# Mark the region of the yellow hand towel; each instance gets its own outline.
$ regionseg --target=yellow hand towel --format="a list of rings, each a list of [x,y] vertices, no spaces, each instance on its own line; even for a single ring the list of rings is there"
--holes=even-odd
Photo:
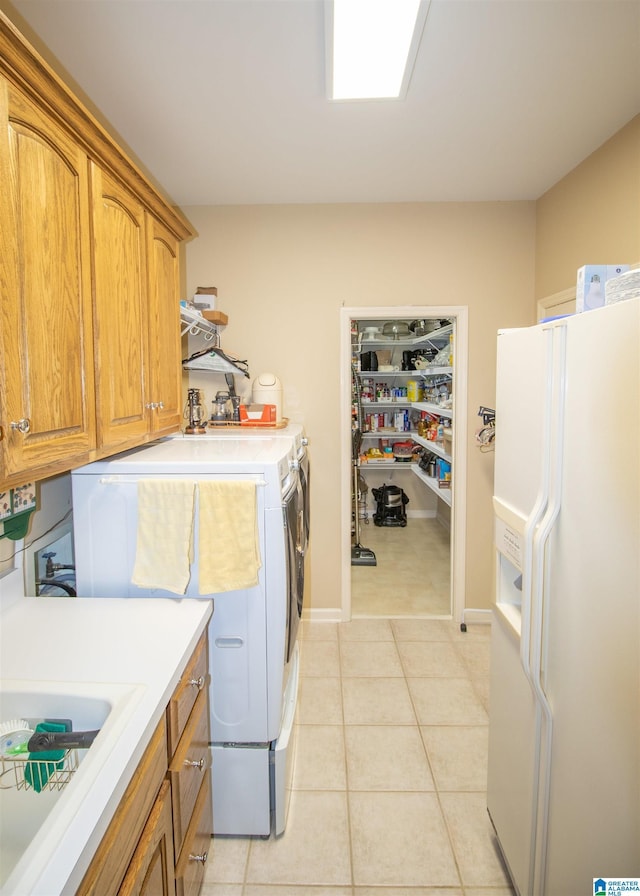
[[[201,595],[250,588],[258,584],[258,572],[261,566],[256,503],[256,484],[251,480],[209,480],[199,482],[200,519],[199,534],[199,568],[200,572],[199,589]]]
[[[190,566],[192,559],[192,543],[195,485],[194,480],[142,479],[138,481],[138,516],[136,556],[132,582],[142,588],[157,588],[184,595],[190,578]]]

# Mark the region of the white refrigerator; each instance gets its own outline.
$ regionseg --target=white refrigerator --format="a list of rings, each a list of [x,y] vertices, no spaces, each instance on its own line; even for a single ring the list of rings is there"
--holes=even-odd
[[[576,896],[594,893],[594,879],[640,879],[640,298],[524,329],[503,330],[498,333],[494,500],[496,563],[496,591],[493,617],[487,805],[507,866],[520,896]]]

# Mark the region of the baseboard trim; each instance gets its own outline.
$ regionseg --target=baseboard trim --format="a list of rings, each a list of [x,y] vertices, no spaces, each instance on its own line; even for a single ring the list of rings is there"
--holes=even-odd
[[[342,621],[342,611],[338,606],[333,608],[311,608],[303,611],[302,620],[315,623],[334,623]]]
[[[314,608],[304,609],[302,617],[303,621],[323,623],[334,623],[343,621],[340,608],[335,607],[333,608]],[[464,608],[462,614],[461,623],[470,624],[491,625],[492,615],[492,611],[488,609]],[[433,617],[445,619],[450,617],[443,616],[441,617]]]
[[[492,611],[489,609],[485,609],[463,608],[461,623],[472,624],[491,625],[492,615]]]
[[[438,516],[436,510],[406,510],[407,518],[424,519],[434,519]]]
[[[407,518],[420,519],[437,519],[440,521],[436,510],[411,510],[407,509],[405,511]],[[371,511],[367,513],[367,519],[373,522],[376,510],[375,506]],[[364,525],[368,524],[364,520],[362,514],[360,518]]]

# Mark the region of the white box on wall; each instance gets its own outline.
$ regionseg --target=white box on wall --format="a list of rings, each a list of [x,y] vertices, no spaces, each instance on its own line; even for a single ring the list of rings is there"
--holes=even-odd
[[[217,296],[214,295],[197,294],[193,296],[193,303],[196,308],[201,311],[204,310],[215,310],[216,306]]]
[[[578,269],[577,274],[576,301],[576,312],[581,312],[599,307],[605,307],[605,284],[608,279],[615,277],[629,270],[629,264],[626,265],[586,265]]]

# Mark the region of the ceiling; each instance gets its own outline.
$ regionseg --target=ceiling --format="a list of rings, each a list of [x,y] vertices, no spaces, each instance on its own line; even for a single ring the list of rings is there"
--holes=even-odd
[[[331,103],[325,95],[324,0],[13,0],[12,6],[0,0],[9,17],[32,28],[153,178],[178,205],[515,200],[536,199],[640,111],[640,0],[432,0],[407,97],[401,101]]]

